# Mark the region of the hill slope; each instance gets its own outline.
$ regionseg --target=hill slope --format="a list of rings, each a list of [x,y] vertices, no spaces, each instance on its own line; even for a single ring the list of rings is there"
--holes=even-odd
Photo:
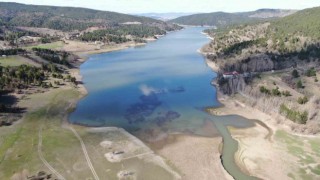
[[[234,13],[217,12],[211,13],[197,14],[193,15],[180,17],[172,20],[170,22],[187,25],[207,25],[211,26],[224,27],[230,25],[248,23],[272,18],[281,17],[297,12],[293,10],[288,10],[268,9],[262,9],[252,12]]]
[[[319,108],[320,96],[319,89],[320,85],[319,81],[320,73],[320,7],[303,10],[289,16],[273,20],[269,22],[235,26],[205,31],[215,39],[209,44],[203,47],[202,51],[207,54],[208,63],[213,63],[214,67],[220,71],[217,79],[217,83],[220,91],[226,94],[238,94],[236,100],[240,102],[264,112],[284,118],[283,122],[288,124],[294,132],[315,134],[320,132],[320,119]],[[224,72],[235,72],[241,73],[230,76]],[[311,179],[318,175],[310,173]],[[276,122],[280,125],[282,122]]]
[[[48,6],[28,5],[16,3],[12,3],[0,2],[0,24],[4,24],[16,26],[39,27],[61,30],[65,31],[78,30],[82,30],[94,26],[111,26],[115,24],[121,23],[132,22],[137,22],[148,25],[158,26],[164,29],[170,29],[169,25],[161,21],[145,17],[141,17],[135,16],[112,12],[94,10],[85,8],[63,7]]]
[[[248,25],[241,25],[225,28],[221,28],[217,30],[211,29],[205,31],[216,40],[206,47],[208,53],[215,54],[222,57],[222,59],[231,58],[237,63],[242,60],[241,65],[246,64],[251,61],[255,55],[259,55],[268,56],[273,63],[268,69],[268,70],[292,67],[294,60],[298,60],[295,64],[299,64],[300,60],[304,60],[307,62],[320,58],[319,48],[320,34],[320,21],[317,20],[320,18],[320,7],[313,8],[302,10],[294,14],[267,22]],[[235,69],[232,70],[245,71],[239,66],[235,67],[229,64],[233,61],[229,60],[227,66]],[[264,71],[267,66],[263,65],[264,66],[254,67],[255,71]],[[223,60],[219,62],[227,62]],[[252,59],[250,61],[246,58]]]
[[[320,38],[320,20],[319,22],[320,16],[320,7],[314,7],[316,8],[311,8],[300,11],[292,15],[276,20],[272,22],[270,27],[280,36],[285,35],[299,35],[314,38]]]

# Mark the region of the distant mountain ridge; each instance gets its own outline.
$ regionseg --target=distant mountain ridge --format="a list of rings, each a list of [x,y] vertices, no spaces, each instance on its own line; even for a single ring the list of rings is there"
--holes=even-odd
[[[178,17],[191,15],[195,13],[143,13],[141,14],[133,14],[136,15],[141,16],[148,17],[159,20],[166,21],[178,18]]]
[[[0,2],[0,25],[3,24],[15,26],[40,27],[61,30],[66,31],[79,30],[83,30],[89,27],[96,26],[111,26],[115,24],[121,23],[132,22],[139,22],[142,24],[156,26],[160,26],[164,29],[170,28],[167,23],[157,20],[150,18],[130,15],[113,12],[88,9],[84,8],[66,7],[49,6],[31,5],[16,3]]]
[[[290,10],[274,9],[259,9],[259,10],[252,12],[251,12],[252,14],[248,16],[254,18],[268,18],[283,17],[293,14],[298,11],[296,10]]]
[[[233,13],[220,12],[208,13],[197,14],[186,16],[181,17],[168,21],[170,22],[185,25],[190,25],[203,26],[207,25],[209,26],[224,27],[230,25],[240,24],[253,22],[280,17],[282,17],[293,14],[294,13],[298,11],[294,10],[290,10],[270,9],[260,9],[258,10],[249,12]]]

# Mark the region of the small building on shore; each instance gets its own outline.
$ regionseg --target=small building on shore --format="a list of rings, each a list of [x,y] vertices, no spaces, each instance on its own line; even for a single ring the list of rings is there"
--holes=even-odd
[[[223,77],[226,79],[232,78],[236,77],[240,75],[237,71],[232,71],[234,72],[227,72],[223,73]]]

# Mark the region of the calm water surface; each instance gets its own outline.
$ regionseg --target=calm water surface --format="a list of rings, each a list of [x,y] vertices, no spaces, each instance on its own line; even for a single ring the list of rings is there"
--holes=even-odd
[[[84,83],[88,91],[88,95],[79,102],[75,111],[70,115],[69,122],[90,126],[114,126],[121,127],[134,134],[143,134],[143,136],[149,136],[179,132],[190,133],[205,136],[211,136],[215,133],[206,131],[205,130],[208,121],[212,121],[224,139],[223,157],[222,157],[224,165],[229,172],[238,179],[246,179],[251,178],[242,173],[234,162],[234,154],[237,149],[237,142],[231,138],[226,126],[234,126],[240,128],[246,128],[254,125],[252,122],[237,116],[233,116],[215,117],[208,114],[203,110],[207,107],[214,107],[219,105],[216,96],[216,90],[210,83],[216,75],[206,64],[202,55],[196,51],[210,40],[202,34],[203,28],[188,28],[178,32],[171,33],[155,42],[149,43],[146,46],[90,56],[89,60],[81,66],[81,72]],[[139,137],[145,140],[145,137]]]

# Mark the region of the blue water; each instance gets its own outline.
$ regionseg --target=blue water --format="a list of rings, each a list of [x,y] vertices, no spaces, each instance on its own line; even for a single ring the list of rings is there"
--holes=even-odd
[[[192,126],[187,123],[202,125],[203,121],[208,115],[202,111],[206,107],[219,105],[216,99],[216,89],[209,83],[217,75],[209,68],[208,68],[202,55],[196,52],[200,48],[205,44],[209,42],[208,38],[200,33],[204,28],[190,28],[182,31],[171,33],[157,41],[150,43],[144,47],[134,48],[109,53],[94,55],[90,57],[88,61],[81,66],[81,72],[85,86],[88,90],[89,94],[83,99],[78,104],[75,112],[70,115],[70,122],[93,126],[115,126],[122,127],[130,131],[147,127],[158,126],[154,119],[171,111],[179,113],[180,117],[172,120],[172,122],[164,122],[160,126],[168,127],[168,124],[177,124],[181,127],[174,127],[170,130],[184,130]],[[162,104],[155,107],[151,115],[145,116],[143,121],[135,122],[130,122],[124,117],[129,108],[133,105],[139,103],[143,103],[139,98],[144,95],[154,96]]]
[[[136,135],[140,138],[155,136],[165,133],[190,133],[205,136],[210,136],[214,134],[205,129],[209,126],[208,121],[213,122],[219,133],[224,138],[223,159],[226,168],[233,176],[242,179],[251,179],[237,168],[233,156],[237,149],[237,142],[233,140],[226,127],[231,126],[242,128],[253,126],[252,122],[238,116],[229,116],[219,117],[209,115],[204,111],[206,107],[215,107],[220,105],[216,97],[216,88],[210,84],[216,75],[206,64],[203,56],[196,51],[209,42],[208,38],[201,33],[205,28],[188,28],[178,32],[171,33],[155,42],[149,43],[145,46],[108,53],[93,55],[81,66],[81,72],[85,86],[89,94],[79,102],[76,109],[69,117],[70,122],[90,126],[112,126],[121,127]]]

